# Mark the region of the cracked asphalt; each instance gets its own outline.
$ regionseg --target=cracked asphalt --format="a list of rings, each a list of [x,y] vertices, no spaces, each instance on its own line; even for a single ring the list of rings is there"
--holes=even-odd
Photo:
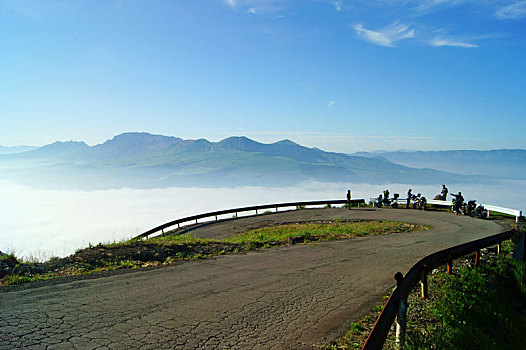
[[[442,212],[424,212],[401,209],[309,209],[235,219],[199,228],[191,233],[205,237],[220,237],[263,224],[340,218],[347,219],[385,219],[432,225],[433,229],[422,232],[400,233],[297,245],[221,256],[200,261],[187,261],[177,265],[89,279],[47,281],[35,287],[8,287],[0,290],[0,349],[263,349],[312,349],[314,345],[325,344],[343,333],[350,322],[361,318],[394,284],[393,275],[398,271],[406,272],[421,257],[440,249],[504,231],[496,221],[475,219]]]

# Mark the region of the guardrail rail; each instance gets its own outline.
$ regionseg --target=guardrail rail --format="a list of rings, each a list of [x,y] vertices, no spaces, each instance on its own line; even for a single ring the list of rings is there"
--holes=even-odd
[[[422,298],[427,298],[427,274],[434,269],[440,266],[447,264],[447,273],[451,273],[452,265],[454,260],[469,254],[475,253],[475,265],[477,265],[480,255],[480,250],[491,246],[498,245],[497,251],[499,255],[501,251],[501,242],[510,239],[517,230],[510,230],[505,232],[459,245],[434,253],[423,258],[414,265],[404,277],[399,271],[395,276],[397,285],[391,294],[376,322],[371,332],[362,349],[364,350],[381,349],[385,342],[390,329],[396,317],[397,320],[396,331],[397,342],[399,342],[405,332],[406,323],[407,301],[407,297],[419,281],[420,282],[422,291]]]
[[[289,207],[293,207],[298,208],[310,206],[331,205],[347,204],[348,200],[323,200],[321,201],[313,201],[295,202],[271,204],[237,208],[205,213],[191,216],[171,221],[151,229],[133,238],[135,239],[146,238],[151,235],[160,231],[164,234],[164,230],[170,227],[177,225],[177,228],[180,228],[182,223],[187,223],[193,221],[197,224],[199,219],[214,217],[217,222],[218,216],[228,214],[235,214],[236,218],[238,213],[249,211],[255,211],[255,214],[258,215],[258,211],[268,209],[274,209],[278,212],[278,208]],[[365,199],[351,199],[349,203],[360,205],[365,203]]]

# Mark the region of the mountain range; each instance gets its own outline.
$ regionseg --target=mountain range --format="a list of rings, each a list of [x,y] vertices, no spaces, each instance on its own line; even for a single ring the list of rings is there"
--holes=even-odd
[[[402,183],[427,184],[488,181],[482,176],[467,176],[434,169],[416,168],[394,163],[387,154],[348,154],[328,152],[315,148],[308,148],[288,140],[267,144],[260,143],[245,137],[230,137],[218,142],[211,142],[205,139],[189,140],[174,137],[144,133],[124,133],[98,145],[90,146],[83,142],[57,142],[35,149],[19,153],[0,154],[1,177],[36,180],[44,184],[59,185],[71,182],[88,184],[95,187],[118,186],[140,187],[189,186],[226,186],[255,185],[276,186],[296,184],[305,181],[368,183],[373,184]]]
[[[19,153],[35,149],[38,147],[28,146],[11,146],[13,147],[1,146],[0,144],[0,154],[8,154]]]
[[[437,151],[403,151],[391,152],[381,151],[369,153],[370,152],[360,152],[352,154],[356,156],[374,158],[381,157],[392,162],[410,167],[429,168],[438,169],[443,171],[466,175],[478,175],[483,174],[487,176],[511,179],[526,179],[526,150],[520,149],[504,149],[487,151],[465,150]]]

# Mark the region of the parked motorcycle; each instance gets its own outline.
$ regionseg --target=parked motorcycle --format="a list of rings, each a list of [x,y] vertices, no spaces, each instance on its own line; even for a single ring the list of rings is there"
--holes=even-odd
[[[481,219],[485,219],[488,218],[488,213],[486,209],[480,203],[475,210],[475,215]]]
[[[394,193],[393,196],[393,197],[390,202],[392,208],[397,208],[398,206],[397,199],[398,201],[399,195],[398,193]]]
[[[480,203],[477,207],[476,200],[469,200],[466,206],[466,211],[467,215],[474,217],[477,217],[482,219],[486,219],[487,217],[487,211]]]
[[[466,209],[465,214],[466,214],[470,216],[476,216],[476,215],[475,211],[477,206],[476,204],[476,200],[470,200],[467,202]]]
[[[411,199],[412,199],[413,203],[413,209],[417,209],[426,210],[427,206],[427,199],[419,193],[417,195],[413,195]]]
[[[381,194],[376,198],[375,205],[378,208],[382,208],[382,206],[390,206],[393,208],[397,208],[398,206],[397,199],[399,198],[399,194],[395,193],[392,198],[385,197]]]

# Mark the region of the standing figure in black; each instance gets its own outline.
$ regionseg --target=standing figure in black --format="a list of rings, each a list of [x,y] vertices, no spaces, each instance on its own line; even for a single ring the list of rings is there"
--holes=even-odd
[[[346,197],[347,197],[347,204],[349,211],[351,208],[351,190],[348,190]]]
[[[387,189],[383,191],[384,197],[383,202],[384,200],[384,205],[389,206],[390,204],[390,202],[389,197],[390,193],[388,189]]]
[[[406,209],[410,208],[410,201],[412,197],[412,189],[409,189],[407,193],[407,198]]]
[[[444,200],[444,202],[447,198],[448,190],[445,185],[442,185],[442,192],[441,190],[442,200]]]
[[[453,198],[454,196],[453,204],[454,202],[453,208],[456,215],[460,215],[462,213],[461,210],[464,200],[463,196],[462,196],[460,191],[459,190],[458,194],[452,194]]]

